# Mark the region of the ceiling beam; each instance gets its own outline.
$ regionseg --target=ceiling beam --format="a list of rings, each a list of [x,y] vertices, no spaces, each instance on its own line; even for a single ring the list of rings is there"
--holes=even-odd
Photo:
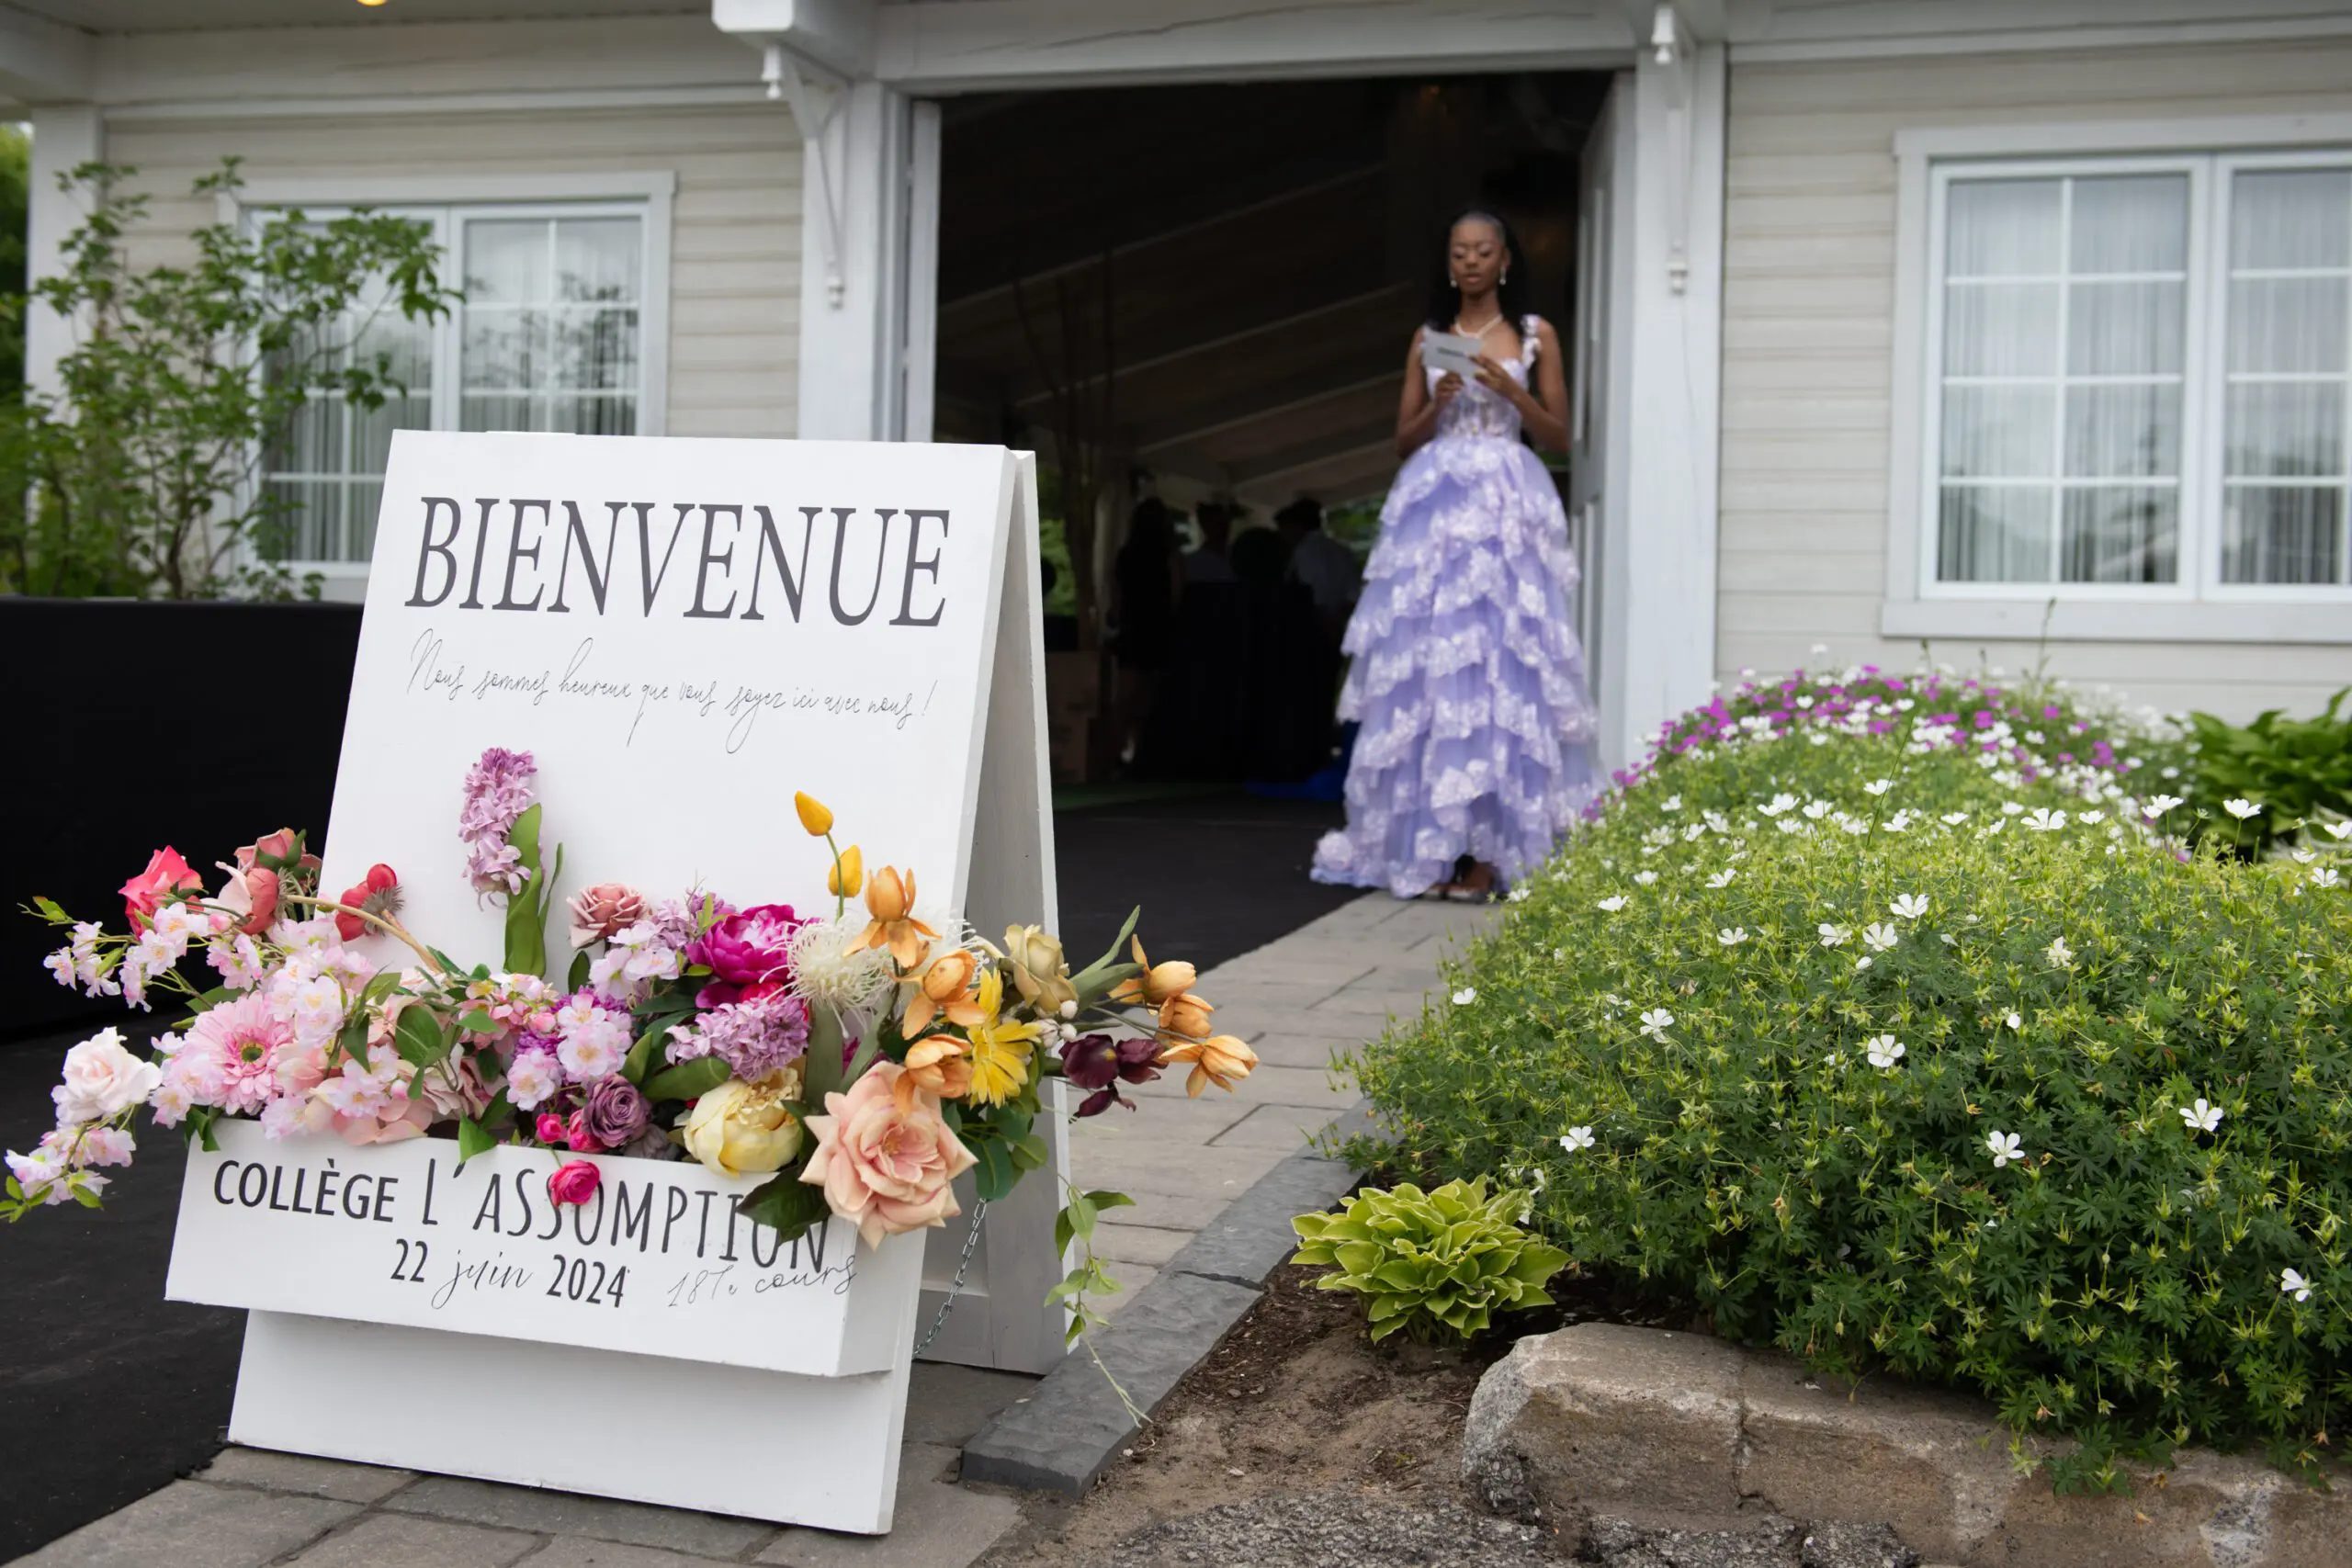
[[[1256,462],[1231,466],[1227,470],[1228,483],[1237,488],[1257,485],[1343,458],[1369,457],[1374,454],[1385,452],[1394,462],[1395,444],[1394,431],[1385,431],[1374,438],[1362,430],[1351,430],[1281,451]]]
[[[1238,406],[1227,403],[1226,414],[1209,423],[1192,423],[1201,416],[1189,414],[1184,421],[1172,421],[1156,432],[1131,432],[1134,449],[1142,456],[1198,441],[1203,438],[1260,423],[1336,399],[1355,396],[1372,389],[1397,386],[1399,376],[1386,370],[1378,376],[1333,384],[1328,369],[1319,368],[1268,389],[1261,401]]]
[[[90,34],[10,9],[0,9],[0,97],[28,107],[85,102],[92,96],[95,40]]]

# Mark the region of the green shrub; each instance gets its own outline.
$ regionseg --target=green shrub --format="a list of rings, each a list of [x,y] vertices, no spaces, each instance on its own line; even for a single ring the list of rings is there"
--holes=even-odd
[[[2312,1467],[2352,1391],[2352,1277],[2345,1254],[2352,1190],[2352,1055],[2346,1049],[2352,881],[2324,866],[2193,855],[2138,827],[2178,809],[2138,798],[2131,735],[2107,729],[2109,761],[2058,763],[2024,739],[2043,698],[1996,697],[1992,725],[1953,724],[1950,690],[1921,689],[1909,710],[1883,685],[1827,724],[1740,728],[1739,699],[1706,724],[1706,742],[1667,756],[1573,840],[1449,977],[1452,998],[1363,1051],[1353,1064],[1407,1172],[1439,1177],[1485,1174],[1537,1190],[1532,1222],[1589,1270],[1703,1310],[1725,1337],[1778,1346],[1838,1374],[1884,1371],[1985,1393],[2015,1429],[2082,1438],[2060,1484],[2116,1484],[2113,1453],[2261,1438],[2281,1462]],[[2057,698],[2041,733],[2071,746],[2098,726]]]
[[[1402,1330],[1417,1341],[1432,1342],[1443,1330],[1465,1341],[1488,1326],[1492,1313],[1550,1303],[1543,1286],[1568,1261],[1566,1253],[1523,1232],[1528,1199],[1525,1193],[1505,1190],[1489,1197],[1484,1176],[1471,1181],[1454,1180],[1426,1193],[1413,1185],[1360,1191],[1340,1213],[1307,1214],[1292,1222],[1304,1244],[1290,1261],[1302,1265],[1336,1265],[1317,1281],[1320,1289],[1352,1291],[1364,1296],[1373,1342]]]
[[[2349,690],[2336,693],[2322,714],[2307,719],[2286,718],[2281,710],[2267,710],[2245,727],[2233,726],[2207,713],[2189,716],[2192,757],[2186,795],[2204,832],[2247,854],[2263,852],[2278,840],[2310,840],[2306,823],[2352,815],[2352,716],[2338,716]],[[2261,807],[2260,813],[2242,819],[2227,808],[2233,799]]]

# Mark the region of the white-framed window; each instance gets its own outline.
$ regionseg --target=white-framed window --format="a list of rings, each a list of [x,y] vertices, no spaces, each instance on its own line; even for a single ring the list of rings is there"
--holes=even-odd
[[[462,291],[463,300],[438,322],[410,321],[370,298],[345,328],[355,355],[388,352],[404,390],[373,411],[349,405],[339,391],[317,392],[261,453],[260,482],[294,505],[292,566],[352,588],[364,581],[392,433],[401,428],[465,431],[531,430],[613,434],[662,433],[666,340],[669,175],[451,181],[451,199],[424,201],[408,183],[383,184],[378,192],[316,182],[255,183],[242,203],[250,222],[295,209],[322,220],[363,206],[427,223],[442,251],[444,285]]]
[[[2230,121],[2213,146],[2195,145],[2196,123],[2114,129],[2114,149],[2099,149],[2100,128],[1951,130],[1898,137],[1905,170],[1889,595],[1882,628],[1893,634],[2114,636],[2352,641],[2352,125],[2330,146],[2263,145],[2259,126]]]

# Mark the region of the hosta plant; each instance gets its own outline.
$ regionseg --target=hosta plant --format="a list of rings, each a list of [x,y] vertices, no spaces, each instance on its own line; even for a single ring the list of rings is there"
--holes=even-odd
[[[2258,1441],[2282,1464],[2316,1472],[2352,1413],[2352,877],[2323,861],[2248,861],[2183,844],[2182,784],[2143,756],[2138,739],[2046,693],[2028,698],[1973,683],[1815,676],[1736,701],[1598,811],[1451,974],[1425,1014],[1362,1051],[1353,1067],[1390,1141],[1377,1157],[1415,1179],[1488,1175],[1533,1192],[1530,1224],[1612,1286],[1689,1304],[1729,1338],[1785,1348],[1827,1372],[1906,1377],[1981,1393],[2017,1433],[2081,1440],[2053,1469],[2060,1485],[2121,1485],[2120,1454]]]
[[[1543,1286],[1568,1261],[1568,1254],[1522,1230],[1528,1195],[1508,1190],[1490,1194],[1484,1176],[1470,1181],[1453,1180],[1427,1192],[1411,1184],[1360,1191],[1340,1213],[1302,1215],[1292,1222],[1303,1242],[1292,1263],[1333,1266],[1317,1282],[1320,1289],[1354,1292],[1365,1298],[1371,1337],[1375,1343],[1400,1331],[1425,1344],[1450,1335],[1465,1341],[1488,1326],[1494,1313],[1550,1303]]]

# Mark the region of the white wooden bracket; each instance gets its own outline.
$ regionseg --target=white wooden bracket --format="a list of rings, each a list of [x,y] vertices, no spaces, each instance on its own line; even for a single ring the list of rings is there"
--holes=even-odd
[[[814,214],[825,267],[828,309],[842,308],[846,287],[842,256],[842,217],[832,168],[840,141],[832,133],[846,96],[846,83],[827,73],[826,85],[832,89],[821,114],[813,102],[808,75],[814,68],[780,44],[772,41],[764,46],[762,76],[769,101],[787,101],[804,143],[814,150],[819,186]]]
[[[1651,62],[1665,91],[1668,132],[1667,183],[1668,274],[1670,289],[1679,296],[1686,291],[1689,275],[1690,197],[1693,148],[1691,139],[1692,77],[1691,62],[1696,41],[1673,4],[1660,0],[1654,11],[1648,41]]]

